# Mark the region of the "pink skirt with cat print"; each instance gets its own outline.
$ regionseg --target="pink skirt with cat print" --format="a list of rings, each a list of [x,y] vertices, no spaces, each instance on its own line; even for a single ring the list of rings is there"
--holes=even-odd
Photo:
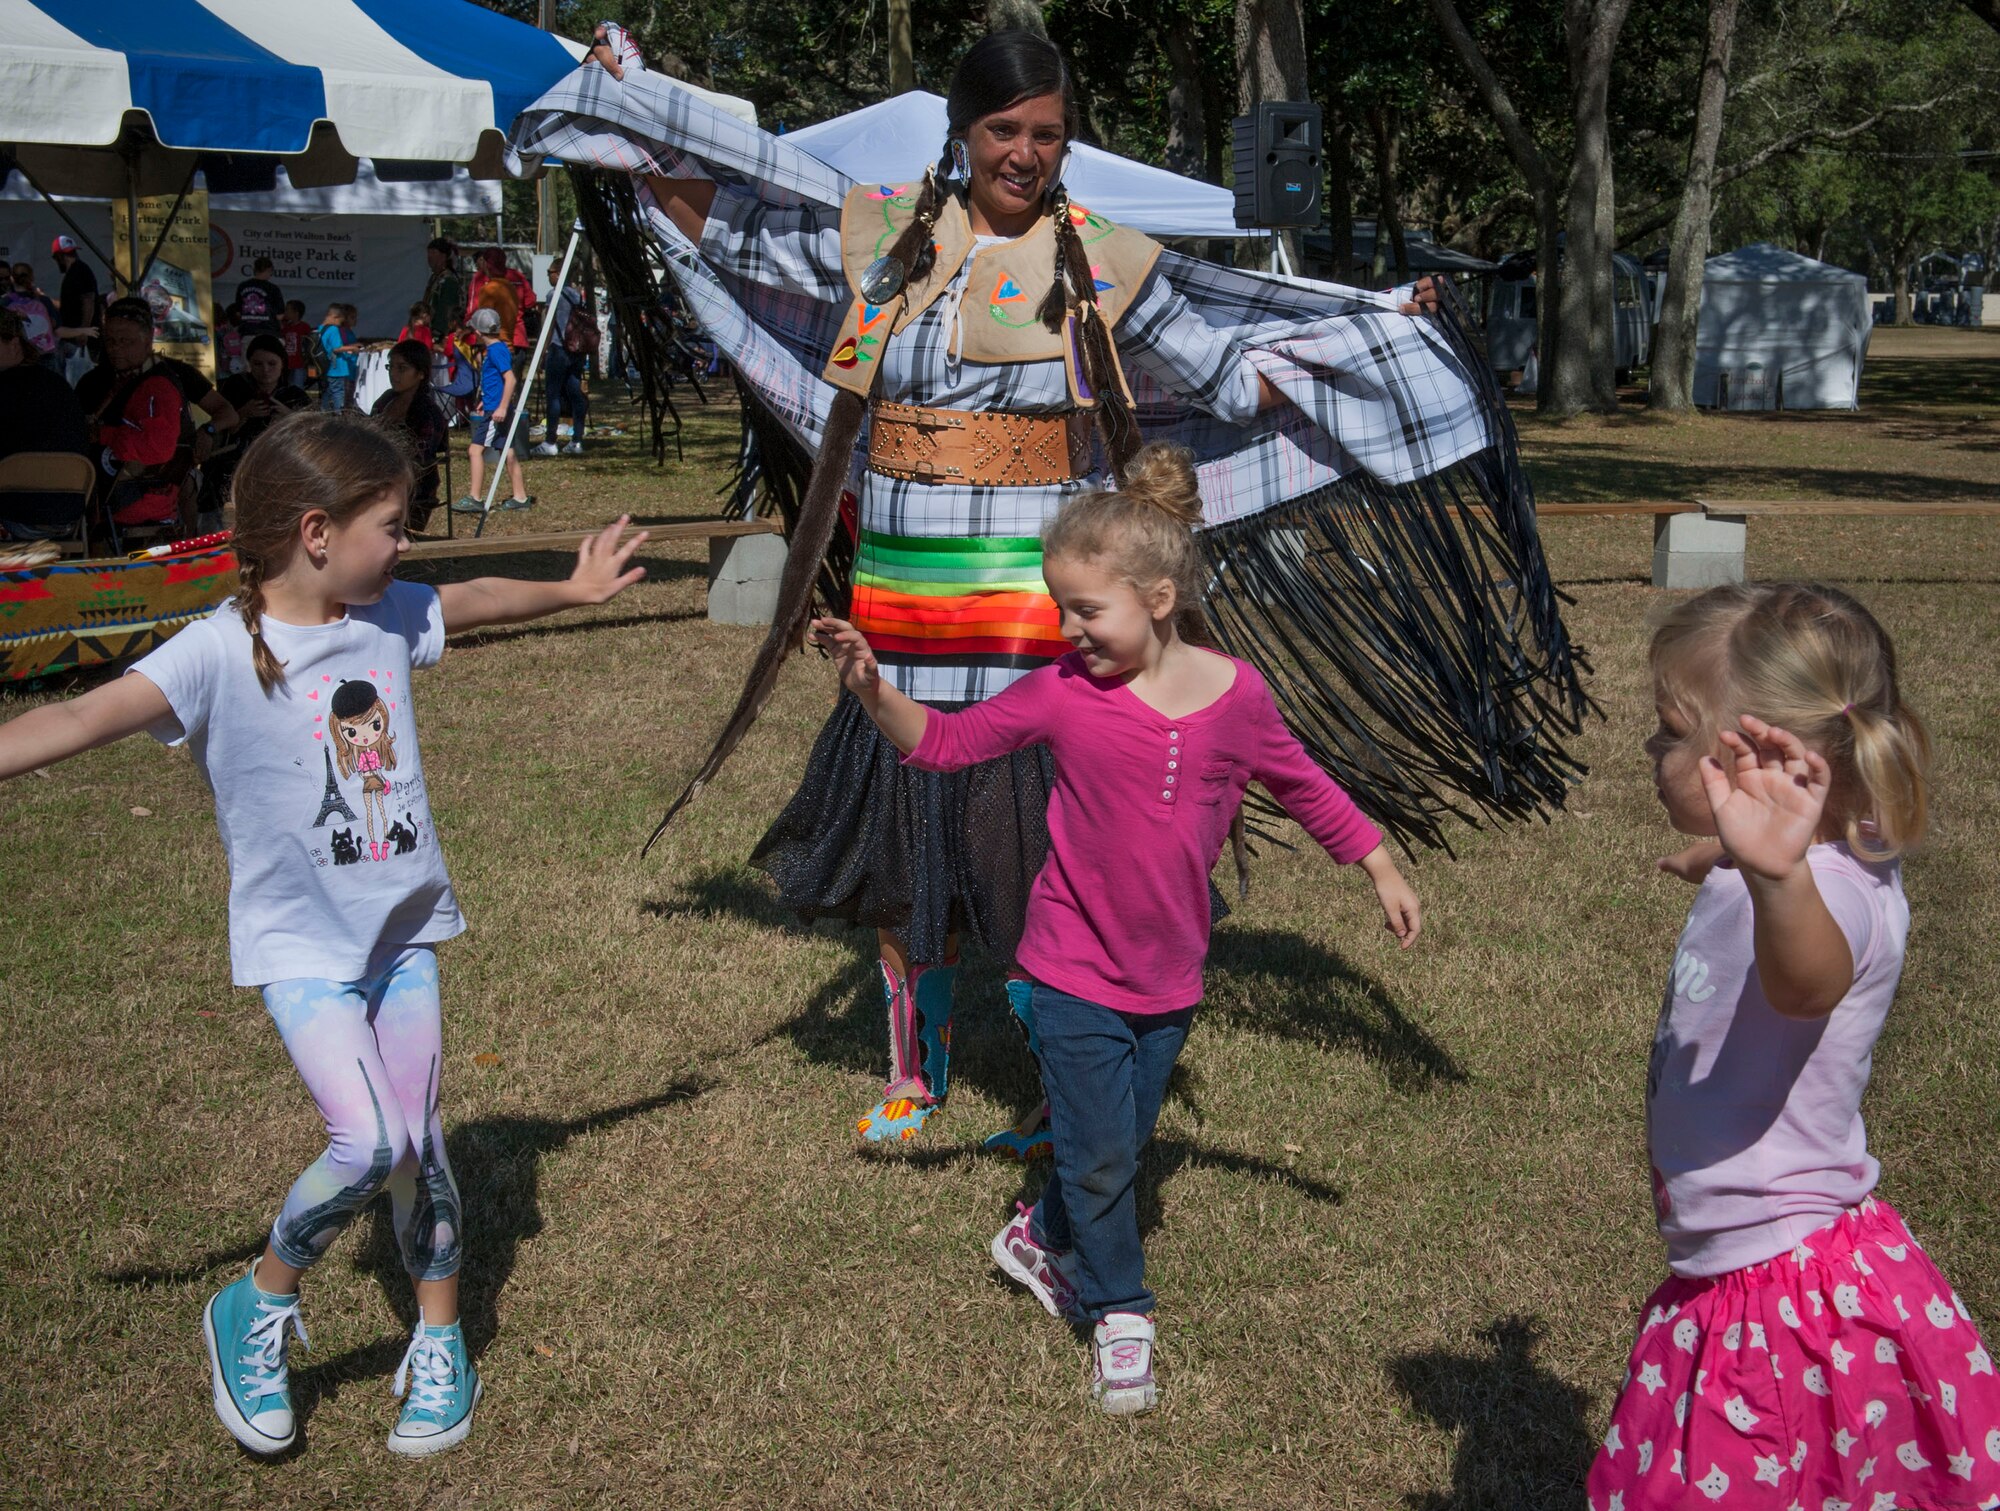
[[[1719,1276],[1669,1279],[1647,1301],[1612,1422],[1587,1479],[1590,1511],[1701,1507],[1820,1511],[1963,1511],[2000,1507],[2000,1377],[1962,1303],[1890,1206],[1871,1197],[1778,1258]]]

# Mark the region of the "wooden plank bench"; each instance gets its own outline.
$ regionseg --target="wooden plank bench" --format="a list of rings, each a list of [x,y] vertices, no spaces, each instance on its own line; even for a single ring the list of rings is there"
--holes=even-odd
[[[708,540],[710,550],[708,615],[711,621],[736,624],[768,624],[772,618],[787,548],[778,524],[766,519],[671,521],[635,527],[646,530],[650,545],[665,541]],[[404,559],[417,562],[541,551],[573,553],[582,541],[600,531],[588,529],[417,540]]]

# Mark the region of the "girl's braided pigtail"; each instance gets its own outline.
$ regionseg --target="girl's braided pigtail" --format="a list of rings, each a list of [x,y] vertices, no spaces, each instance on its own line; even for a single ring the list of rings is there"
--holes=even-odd
[[[254,667],[261,689],[267,694],[284,683],[284,665],[270,649],[261,629],[261,616],[264,606],[263,581],[266,566],[259,558],[239,557],[239,587],[236,606],[252,642]]]

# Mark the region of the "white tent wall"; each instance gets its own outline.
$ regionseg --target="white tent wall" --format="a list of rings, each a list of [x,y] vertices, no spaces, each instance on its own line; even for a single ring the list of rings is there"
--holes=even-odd
[[[1769,244],[1754,244],[1706,262],[1699,319],[1693,396],[1697,405],[1728,408],[1857,409],[1858,387],[1872,324],[1864,277]]]

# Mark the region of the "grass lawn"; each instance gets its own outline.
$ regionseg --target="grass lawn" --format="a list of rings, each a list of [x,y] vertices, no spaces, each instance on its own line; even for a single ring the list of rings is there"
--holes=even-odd
[[[0,889],[8,922],[0,1083],[0,1503],[72,1506],[1243,1506],[1529,1508],[1576,1506],[1642,1298],[1664,1273],[1648,1195],[1640,1097],[1659,993],[1689,892],[1650,869],[1670,844],[1638,745],[1651,722],[1643,646],[1668,597],[1648,587],[1645,524],[1569,517],[1545,533],[1605,715],[1577,744],[1592,771],[1554,822],[1455,835],[1459,859],[1423,856],[1410,869],[1428,910],[1422,945],[1402,956],[1382,933],[1364,880],[1304,851],[1260,858],[1253,895],[1216,934],[1208,1000],[1146,1166],[1141,1212],[1162,1320],[1160,1412],[1120,1424],[1088,1409],[1086,1350],[989,1269],[986,1241],[1041,1175],[981,1157],[977,1142],[1032,1095],[990,958],[963,979],[952,1105],[920,1142],[880,1155],[849,1131],[883,1076],[884,1018],[861,936],[790,925],[743,857],[788,794],[834,689],[822,663],[795,661],[747,746],[648,861],[637,848],[731,702],[759,632],[707,624],[697,550],[649,554],[650,580],[602,609],[458,640],[420,692],[433,804],[472,929],[443,949],[450,1154],[467,1200],[467,1325],[488,1390],[468,1446],[425,1464],[395,1461],[382,1446],[412,1305],[379,1214],[339,1241],[307,1286],[312,1351],[293,1355],[305,1446],[282,1463],[247,1461],[211,1416],[199,1308],[246,1261],[322,1134],[256,995],[228,988],[223,869],[207,796],[189,759],[135,739],[0,789]],[[2000,1320],[2000,1216],[1991,1161],[2000,962],[1990,918],[2000,860],[2000,789],[1991,760],[2000,694],[2000,557],[1979,519],[1755,521],[1750,569],[1850,584],[1897,636],[1908,689],[1938,738],[1935,839],[1907,868],[1916,929],[1867,1109],[1884,1185],[1979,1317]],[[1990,492],[2000,480],[2000,331],[1881,334],[1858,415],[1521,422],[1538,489],[1547,498],[1848,495],[1896,500]],[[529,464],[541,508],[496,530],[706,514],[734,451],[733,410],[690,410],[686,460],[654,469],[630,412],[603,405],[629,432],[582,459]],[[479,571],[558,572],[555,557],[483,559]],[[7,716],[61,690],[0,698]]]

